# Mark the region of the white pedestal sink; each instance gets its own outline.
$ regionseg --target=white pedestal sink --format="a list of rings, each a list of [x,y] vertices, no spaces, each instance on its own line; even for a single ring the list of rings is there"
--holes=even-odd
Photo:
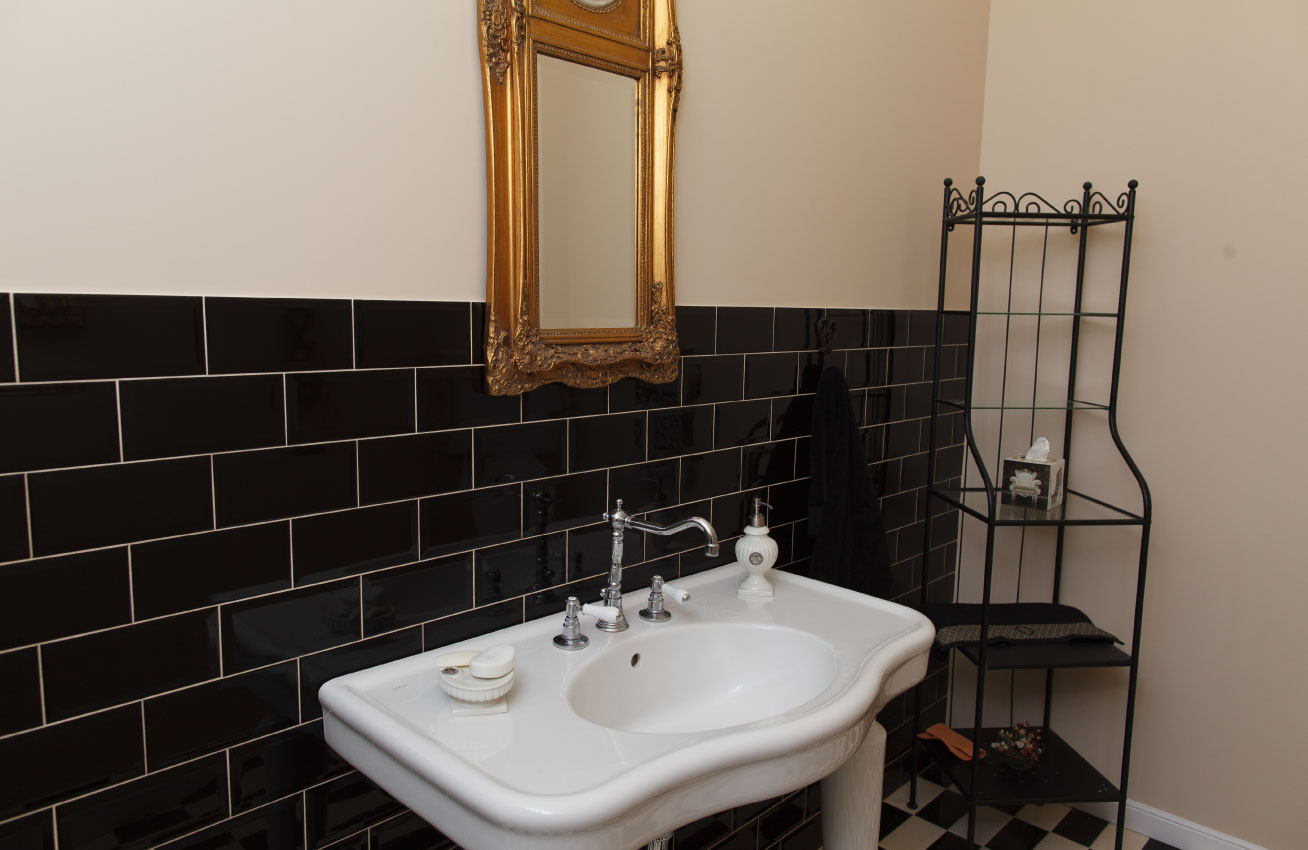
[[[632,628],[616,635],[583,626],[592,643],[584,650],[564,653],[552,645],[562,613],[332,680],[320,689],[327,740],[336,751],[407,806],[469,850],[627,850],[708,814],[794,790],[824,777],[825,850],[874,849],[885,734],[873,721],[884,701],[914,685],[924,675],[933,631],[929,621],[910,609],[794,575],[775,574],[775,597],[741,599],[735,594],[745,569],[730,564],[680,581],[693,600],[671,608],[672,620],[654,625],[633,616],[645,604],[645,590],[624,596]],[[507,714],[453,718],[432,658],[451,650],[484,648],[512,644],[518,656]]]

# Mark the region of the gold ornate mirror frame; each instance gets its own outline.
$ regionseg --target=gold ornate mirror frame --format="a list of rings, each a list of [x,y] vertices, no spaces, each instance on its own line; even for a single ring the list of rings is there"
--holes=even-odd
[[[674,125],[681,85],[681,54],[672,0],[477,0],[486,124],[488,215],[487,314],[487,383],[491,395],[517,394],[552,381],[579,387],[598,387],[628,376],[659,384],[676,379],[678,358],[673,295],[673,153]],[[617,328],[541,328],[539,280],[536,57],[551,56],[628,77],[636,82],[636,224],[634,285],[636,290],[634,327]]]

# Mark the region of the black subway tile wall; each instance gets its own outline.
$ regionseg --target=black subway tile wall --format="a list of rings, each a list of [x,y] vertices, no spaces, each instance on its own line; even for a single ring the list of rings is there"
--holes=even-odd
[[[596,597],[608,565],[609,530],[599,517],[616,499],[655,522],[698,513],[715,523],[724,552],[707,559],[693,533],[667,538],[630,535],[623,553],[631,588],[655,575],[686,576],[729,561],[753,494],[766,497],[783,568],[804,573],[811,548],[806,523],[813,390],[822,364],[844,369],[886,520],[897,600],[912,603],[923,580],[938,594],[953,586],[954,523],[939,521],[925,567],[921,551],[934,312],[691,306],[677,309],[683,366],[677,380],[659,386],[628,379],[598,390],[548,385],[520,397],[491,397],[484,390],[484,306],[478,303],[17,294],[0,296],[0,679],[11,685],[0,709],[0,846],[159,847],[453,848],[453,844],[336,756],[324,742],[317,688],[331,678],[547,615],[569,594]],[[813,787],[716,815],[677,830],[677,848],[818,847],[819,788]],[[893,763],[909,737],[903,697],[882,710]],[[942,480],[962,463],[958,422],[943,417]],[[945,376],[955,375],[967,328],[946,320]],[[928,681],[928,717],[943,710],[947,671],[933,668]],[[817,353],[817,321],[835,319],[834,353]]]

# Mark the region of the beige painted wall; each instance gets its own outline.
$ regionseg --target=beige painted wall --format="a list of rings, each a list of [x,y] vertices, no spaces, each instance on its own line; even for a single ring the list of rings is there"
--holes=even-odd
[[[1138,801],[1268,848],[1308,847],[1308,824],[1300,810],[1308,737],[1300,734],[1308,684],[1300,649],[1308,639],[1303,610],[1308,593],[1299,504],[1308,452],[1300,433],[1308,411],[1301,372],[1303,320],[1308,311],[1300,200],[1308,195],[1308,87],[1308,7],[1299,0],[1265,0],[1252,4],[1186,0],[1100,0],[1094,3],[998,0],[992,4],[981,167],[991,187],[1030,189],[1062,200],[1088,179],[1116,194],[1130,177],[1141,180],[1120,407],[1120,430],[1153,487],[1155,508],[1130,797]],[[1055,705],[1055,724],[1115,776],[1120,728],[1120,672],[1059,674],[1064,696]],[[1130,597],[1130,537],[1076,537],[1066,597],[1127,633],[1131,621],[1116,613]],[[1129,499],[1132,487],[1102,440],[1079,445],[1068,473],[1092,491]]]
[[[0,0],[0,290],[476,299],[484,294],[484,148],[473,0],[195,0]],[[933,307],[935,188],[944,174],[971,174],[978,162],[987,4],[964,0],[838,0],[813,11],[782,0],[682,0],[678,7],[686,59],[686,87],[678,126],[677,265],[679,303]]]

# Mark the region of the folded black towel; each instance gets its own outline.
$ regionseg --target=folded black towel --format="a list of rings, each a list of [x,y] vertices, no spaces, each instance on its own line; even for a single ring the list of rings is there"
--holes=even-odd
[[[883,523],[868,467],[861,436],[850,407],[849,391],[840,368],[826,367],[820,376],[813,409],[811,450],[808,534],[813,541],[809,575],[813,578],[868,594],[886,598],[890,593],[890,558],[886,544]]]
[[[1114,635],[1093,625],[1089,617],[1075,607],[1053,603],[1002,603],[991,605],[987,645],[1022,644],[1054,644],[1078,641],[1100,641],[1123,643]],[[936,648],[943,650],[958,646],[977,646],[980,642],[980,625],[982,608],[980,604],[953,603],[925,605],[921,612],[930,619],[937,629]]]

